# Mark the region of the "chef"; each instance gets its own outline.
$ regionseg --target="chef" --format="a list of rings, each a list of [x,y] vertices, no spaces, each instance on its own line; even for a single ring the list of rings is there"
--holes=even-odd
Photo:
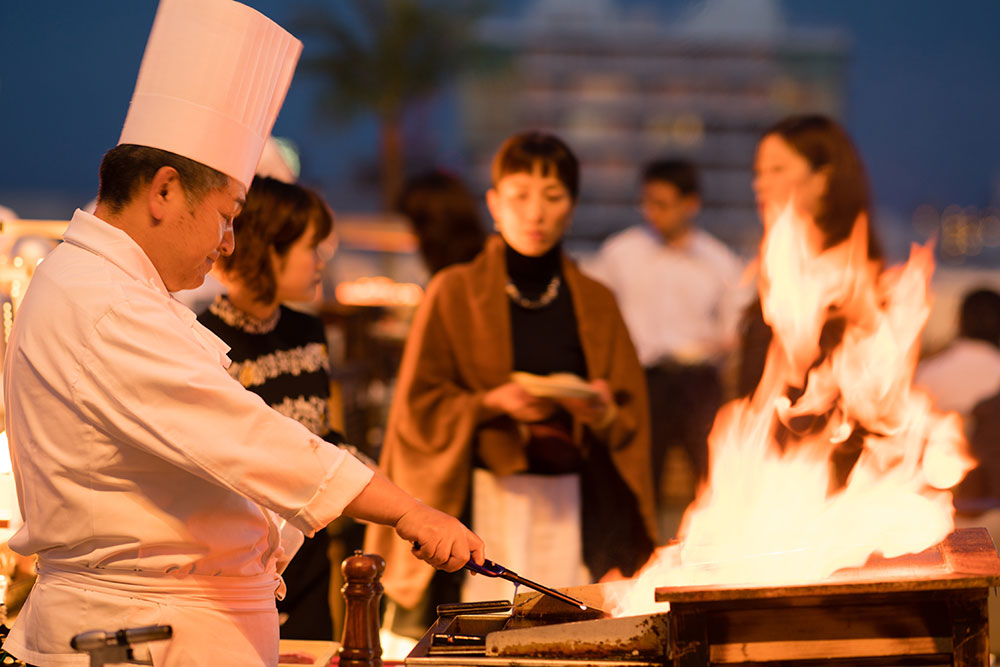
[[[277,413],[227,375],[227,346],[197,322],[195,314],[170,296],[175,291],[198,286],[219,255],[233,252],[233,223],[289,84],[302,45],[268,18],[231,0],[161,0],[119,144],[103,157],[96,213],[76,212],[59,247],[39,266],[19,310],[7,350],[5,380],[8,437],[24,526],[9,541],[15,552],[38,555],[39,579],[3,648],[36,666],[89,664],[87,655],[72,652],[69,640],[79,632],[161,624],[173,626],[173,639],[149,644],[139,663],[159,665],[276,665],[279,652],[275,597],[283,591],[278,569],[290,557],[283,538],[313,534],[341,514],[393,526],[400,537],[419,545],[415,555],[447,571],[484,558],[482,541],[454,519],[420,503],[340,449],[328,445],[298,423]]]

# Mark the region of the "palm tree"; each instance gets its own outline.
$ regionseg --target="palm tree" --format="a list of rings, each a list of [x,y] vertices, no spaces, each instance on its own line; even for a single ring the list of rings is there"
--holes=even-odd
[[[301,65],[302,70],[327,82],[318,102],[320,113],[334,121],[345,122],[363,113],[375,112],[378,121],[380,178],[383,206],[392,208],[404,177],[402,118],[408,104],[434,92],[463,69],[482,62],[487,52],[476,44],[474,36],[475,21],[488,10],[489,0],[341,0],[332,11],[324,4],[305,9],[297,19],[300,33],[314,35],[320,48],[304,55]]]

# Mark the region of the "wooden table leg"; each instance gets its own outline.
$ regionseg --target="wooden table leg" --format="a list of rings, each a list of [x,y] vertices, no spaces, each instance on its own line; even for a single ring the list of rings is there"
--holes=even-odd
[[[949,603],[952,621],[953,663],[954,667],[985,667],[989,665],[989,632],[987,608],[987,589],[970,591],[969,595],[953,599]]]
[[[679,605],[672,605],[670,613],[672,658],[674,667],[708,667],[710,654],[706,619],[704,612],[695,610],[678,609]]]

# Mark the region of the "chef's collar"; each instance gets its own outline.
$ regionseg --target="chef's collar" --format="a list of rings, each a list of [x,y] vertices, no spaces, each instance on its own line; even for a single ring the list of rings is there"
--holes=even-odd
[[[227,368],[231,362],[227,354],[230,348],[224,341],[198,322],[196,314],[170,294],[151,261],[137,243],[124,231],[81,209],[77,209],[63,236],[63,241],[91,252],[119,268],[131,278],[162,294],[168,308],[193,330],[203,348],[218,355],[219,363]]]
[[[166,296],[170,294],[152,262],[140,247],[126,232],[83,210],[77,209],[63,236],[65,242],[78,246],[102,257],[119,268],[132,278],[161,292]]]

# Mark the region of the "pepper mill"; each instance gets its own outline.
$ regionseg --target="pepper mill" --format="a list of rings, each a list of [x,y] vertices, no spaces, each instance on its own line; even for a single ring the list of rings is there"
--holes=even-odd
[[[376,554],[367,554],[367,556],[375,560],[376,570],[373,589],[373,595],[370,604],[368,614],[370,625],[370,630],[374,645],[375,650],[374,663],[377,667],[381,667],[382,650],[380,640],[380,604],[384,589],[381,583],[381,578],[386,566],[384,559],[380,556]]]
[[[342,590],[346,603],[344,630],[341,644],[339,663],[341,667],[382,667],[381,650],[378,632],[379,623],[376,596],[376,588],[381,589],[378,578],[384,566],[384,560],[378,556],[364,554],[359,550],[343,561],[342,567],[345,583]]]

